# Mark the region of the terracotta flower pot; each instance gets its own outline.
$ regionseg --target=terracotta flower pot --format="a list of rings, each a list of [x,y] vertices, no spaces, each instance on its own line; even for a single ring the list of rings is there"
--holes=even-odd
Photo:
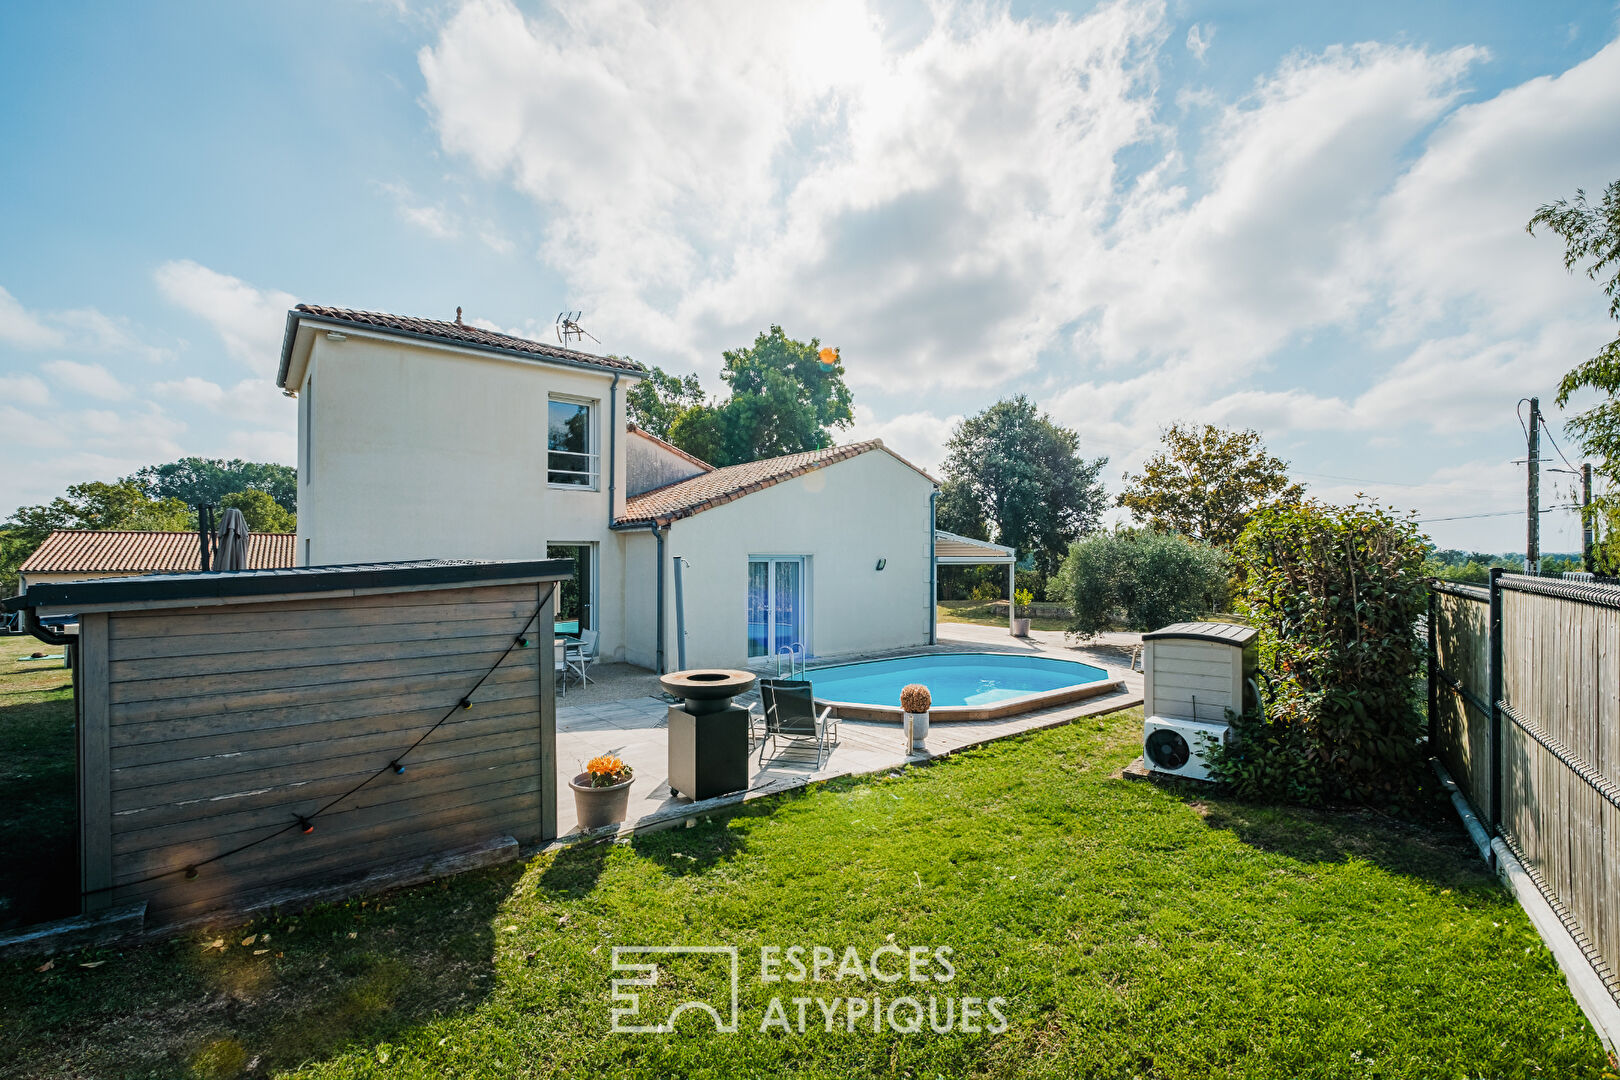
[[[634,777],[608,787],[595,787],[591,785],[589,773],[580,773],[569,782],[573,791],[579,828],[585,830],[596,829],[624,821],[627,815],[629,790],[634,781]]]

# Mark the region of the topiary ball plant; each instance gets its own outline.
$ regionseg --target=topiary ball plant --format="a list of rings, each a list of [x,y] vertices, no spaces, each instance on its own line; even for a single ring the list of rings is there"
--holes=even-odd
[[[909,684],[902,689],[900,696],[900,702],[902,709],[906,712],[916,714],[923,714],[928,712],[931,706],[931,696],[927,687],[920,684]]]

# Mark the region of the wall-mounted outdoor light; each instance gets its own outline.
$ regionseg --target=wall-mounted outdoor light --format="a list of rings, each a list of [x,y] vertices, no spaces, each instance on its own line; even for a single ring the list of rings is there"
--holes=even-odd
[[[886,558],[878,558],[875,569],[880,572],[884,570],[886,565]]]

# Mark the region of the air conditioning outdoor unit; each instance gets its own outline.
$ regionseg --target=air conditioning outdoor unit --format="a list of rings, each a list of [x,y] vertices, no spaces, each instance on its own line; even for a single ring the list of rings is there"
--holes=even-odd
[[[1144,707],[1143,764],[1152,771],[1184,778],[1209,779],[1207,751],[1212,742],[1224,742],[1228,736],[1227,712],[1240,713],[1256,704],[1254,676],[1257,666],[1257,631],[1251,627],[1228,623],[1199,622],[1177,624],[1143,635]]]
[[[1211,743],[1225,741],[1229,726],[1224,722],[1208,722],[1150,717],[1145,721],[1143,748],[1144,764],[1153,771],[1190,779],[1206,780],[1210,776],[1206,754]]]

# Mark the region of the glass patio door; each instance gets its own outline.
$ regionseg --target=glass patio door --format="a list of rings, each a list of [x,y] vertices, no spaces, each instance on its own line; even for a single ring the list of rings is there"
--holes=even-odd
[[[577,638],[582,630],[597,629],[594,614],[595,583],[594,544],[547,544],[547,559],[570,559],[574,561],[574,576],[560,583],[554,613],[554,629],[557,634]]]
[[[803,557],[750,558],[748,570],[747,616],[748,622],[748,657],[774,656],[781,648],[801,645],[807,650],[806,632],[805,567]]]

